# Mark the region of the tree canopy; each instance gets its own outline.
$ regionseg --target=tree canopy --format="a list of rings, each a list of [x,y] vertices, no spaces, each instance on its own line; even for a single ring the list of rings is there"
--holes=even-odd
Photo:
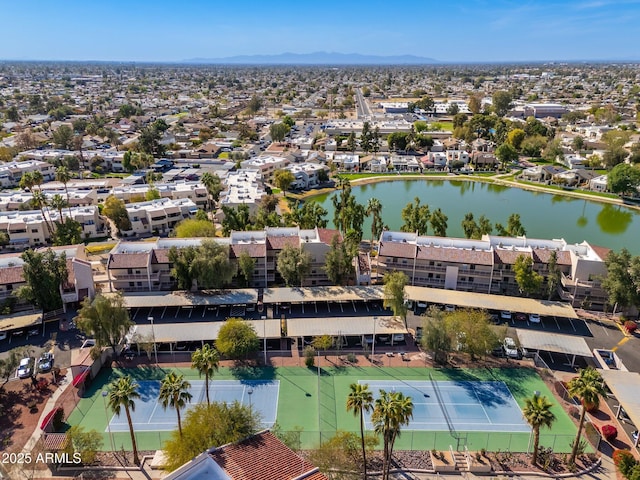
[[[62,307],[62,300],[60,292],[60,286],[67,280],[68,274],[65,254],[57,255],[51,248],[43,252],[38,252],[30,249],[21,254],[21,259],[25,262],[23,266],[23,274],[26,284],[19,289],[17,295],[21,298],[32,303],[45,311],[51,311]]]
[[[619,163],[613,167],[607,176],[607,186],[610,191],[617,194],[625,195],[637,193],[637,189],[640,185],[640,169],[636,166],[625,163]]]
[[[605,259],[605,263],[607,270],[607,274],[602,280],[602,286],[608,295],[608,302],[611,306],[615,306],[623,308],[627,307],[640,305],[640,256],[632,256],[625,247],[620,252],[610,251]]]
[[[82,305],[75,320],[79,329],[84,332],[90,335],[95,339],[98,346],[110,346],[115,353],[116,346],[128,331],[133,324],[130,319],[128,310],[125,305],[123,294],[119,293],[108,297],[101,295],[97,295],[92,301],[88,296],[83,300]]]
[[[221,288],[231,283],[236,271],[236,265],[229,260],[229,247],[218,243],[212,240],[204,240],[200,246],[190,246],[178,249],[173,246],[169,251],[169,258],[173,266],[172,273],[180,289],[191,289],[195,287],[199,289]]]
[[[325,264],[324,269],[330,281],[336,285],[344,285],[351,279],[354,273],[353,260],[353,255],[347,249],[345,242],[341,242],[338,235],[334,235],[331,241],[331,248],[325,258]]]
[[[189,461],[210,447],[216,447],[241,440],[257,432],[260,427],[260,420],[257,409],[251,409],[236,401],[232,403],[218,402],[197,404],[188,410],[185,416],[182,428],[182,435],[176,430],[171,433],[171,437],[163,443],[163,450],[165,454],[165,471],[172,471]]]
[[[131,229],[131,224],[124,202],[113,195],[109,195],[105,201],[101,213],[113,221],[119,231],[126,231]]]
[[[544,278],[533,269],[533,258],[530,256],[520,255],[516,260],[513,269],[515,274],[515,278],[521,292],[527,296],[535,295],[540,293]]]
[[[422,205],[419,197],[415,197],[414,201],[407,204],[401,211],[401,217],[404,223],[401,227],[401,231],[414,233],[416,232],[420,235],[425,235],[427,234],[429,222],[431,217],[430,214],[430,210],[428,205]]]
[[[276,268],[287,286],[300,286],[307,275],[309,274],[311,266],[311,258],[310,254],[300,247],[295,247],[291,245],[285,245],[278,255],[277,264]]]
[[[387,272],[384,276],[384,298],[383,303],[385,308],[391,308],[395,316],[399,316],[406,320],[407,306],[405,302],[405,294],[404,289],[408,281],[408,276],[403,272],[395,271],[393,272]]]
[[[242,359],[247,357],[259,349],[259,339],[252,325],[240,318],[230,318],[221,326],[216,343],[217,350],[223,355],[233,359]]]

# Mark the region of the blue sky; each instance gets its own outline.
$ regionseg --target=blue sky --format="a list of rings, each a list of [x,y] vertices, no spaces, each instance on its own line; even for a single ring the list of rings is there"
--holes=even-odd
[[[2,2],[2,29],[0,33],[0,59],[163,61],[178,61],[195,57],[212,58],[248,54],[307,53],[317,51],[387,55],[413,54],[448,62],[462,61],[467,62],[606,59],[638,59],[640,55],[640,0],[579,0],[557,1],[456,0],[340,1],[236,0],[225,2],[218,0],[108,0],[66,0],[58,2],[47,0]]]

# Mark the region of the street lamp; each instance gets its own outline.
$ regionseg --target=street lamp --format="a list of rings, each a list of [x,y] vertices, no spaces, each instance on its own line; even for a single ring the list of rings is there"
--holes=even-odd
[[[110,439],[111,446],[113,451],[115,452],[115,447],[111,429],[110,427],[110,423],[107,411],[106,398],[108,394],[107,390],[101,392],[103,398],[103,402],[105,413],[105,417],[107,421],[107,427]]]
[[[253,388],[251,387],[249,387],[247,391],[248,396],[249,398],[249,402],[250,412],[252,415],[252,400]]]
[[[372,351],[371,355],[373,359],[373,357],[375,353],[375,332],[376,324],[378,320],[378,318],[379,317],[375,316],[373,318],[373,334]]]
[[[157,348],[155,335],[154,326],[154,317],[150,316],[149,315],[148,320],[149,321],[150,321],[152,333],[153,345],[156,365],[158,365]]]

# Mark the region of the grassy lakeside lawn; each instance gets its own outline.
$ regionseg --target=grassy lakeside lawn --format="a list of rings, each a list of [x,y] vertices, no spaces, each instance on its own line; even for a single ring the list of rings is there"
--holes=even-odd
[[[291,367],[230,369],[222,367],[214,380],[280,380],[280,387],[277,412],[277,422],[282,431],[299,431],[303,448],[314,448],[323,439],[331,438],[336,429],[359,432],[359,422],[345,407],[350,384],[363,380],[427,380],[430,371],[436,381],[504,381],[520,407],[524,407],[525,399],[538,390],[556,403],[552,394],[535,370],[526,368],[484,369],[432,369],[424,368],[355,366],[357,367],[322,368],[319,380],[316,368]],[[105,370],[94,380],[67,421],[69,425],[80,425],[87,430],[95,429],[103,435],[103,450],[110,450],[110,440],[106,429],[107,423],[101,391],[108,389],[108,384],[120,375],[129,374],[137,380],[158,380],[171,370],[184,375],[187,380],[196,380],[200,378],[195,370],[188,368],[147,368]],[[528,433],[468,432],[459,431],[458,435],[472,449],[526,451],[529,439]],[[449,432],[405,431],[396,444],[398,449],[429,450],[433,448],[444,450],[458,441]],[[553,410],[557,418],[552,430],[542,430],[541,443],[553,447],[555,452],[567,452],[576,430],[572,421],[559,405],[554,405]],[[158,450],[171,432],[141,431],[136,433],[140,450]],[[129,432],[112,432],[116,448],[131,449]]]

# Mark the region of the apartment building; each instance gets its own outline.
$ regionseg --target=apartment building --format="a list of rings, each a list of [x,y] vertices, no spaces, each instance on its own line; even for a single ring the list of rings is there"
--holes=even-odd
[[[272,156],[264,155],[241,162],[242,170],[255,170],[260,173],[262,178],[266,181],[272,180],[274,172],[277,170],[284,169],[290,162],[287,158],[278,156]]]
[[[21,248],[42,246],[50,242],[52,234],[57,222],[61,221],[59,212],[45,207],[45,218],[40,210],[26,211],[20,211],[0,212],[0,231],[6,232],[9,237],[9,248]],[[106,235],[106,229],[105,224],[100,215],[97,206],[75,207],[62,210],[62,218],[70,217],[81,224],[84,238],[96,238]]]
[[[304,286],[314,286],[331,285],[324,270],[325,261],[333,236],[339,234],[337,230],[319,229],[302,230],[296,227],[290,228],[277,227],[260,231],[232,232],[229,237],[208,239],[196,238],[185,239],[163,238],[150,242],[120,241],[110,253],[107,265],[108,280],[111,289],[130,291],[161,291],[175,289],[175,282],[171,275],[171,265],[169,259],[170,247],[183,248],[190,246],[198,246],[207,239],[229,247],[229,259],[235,263],[244,252],[255,260],[255,265],[251,287],[263,287],[284,283],[277,270],[277,259],[284,246],[289,245],[303,249],[311,255],[311,267],[309,275],[305,278]],[[239,285],[238,279],[234,278],[233,285]]]
[[[320,184],[319,176],[321,171],[326,171],[328,176],[329,168],[324,165],[322,165],[315,163],[303,163],[299,164],[292,164],[284,168],[294,174],[295,180],[291,185],[291,189],[299,189],[301,190],[313,188]]]
[[[390,271],[403,271],[407,276],[411,285],[493,294],[520,295],[513,268],[519,256],[532,257],[534,270],[547,279],[549,272],[549,261],[552,251],[556,253],[556,262],[563,278],[558,292],[562,298],[577,306],[587,298],[593,308],[601,307],[606,299],[599,283],[599,278],[606,274],[604,259],[606,255],[605,249],[593,247],[586,242],[578,244],[569,244],[563,239],[556,240],[534,239],[523,237],[514,238],[485,235],[479,240],[443,237],[422,236],[412,233],[386,231],[381,234],[378,258],[378,271],[381,276]]]
[[[253,214],[257,211],[259,204],[263,197],[267,195],[263,185],[261,172],[257,170],[243,168],[239,170],[230,172],[229,171],[223,181],[226,188],[220,195],[219,205],[234,208],[240,205],[245,204],[249,206],[249,210]]]
[[[95,289],[91,264],[87,259],[84,244],[66,246],[50,247],[59,256],[65,253],[68,276],[60,287],[60,291],[65,312],[68,306],[76,305],[86,297],[94,298],[95,294]],[[0,305],[3,309],[11,306],[12,311],[21,311],[34,309],[32,305],[24,302],[14,295],[17,289],[26,284],[23,272],[24,262],[18,253],[0,254]],[[49,248],[41,248],[40,253],[45,251]]]
[[[112,189],[111,192],[115,197],[128,203],[145,197],[149,190],[154,189],[160,194],[161,198],[166,198],[174,200],[187,199],[191,200],[199,208],[205,209],[207,205],[207,200],[208,194],[205,186],[199,182],[193,182],[183,181],[174,183],[163,183],[132,185],[123,185]]]
[[[124,236],[131,236],[149,234],[168,234],[175,226],[180,221],[195,215],[198,209],[195,203],[187,198],[176,200],[165,198],[150,201],[128,204],[126,208],[129,219],[131,223],[131,230],[122,232]]]
[[[39,171],[42,175],[45,182],[55,179],[55,167],[48,163],[36,160],[24,160],[26,161],[14,162],[8,162],[0,164],[0,187],[13,187],[18,186],[23,173]]]

